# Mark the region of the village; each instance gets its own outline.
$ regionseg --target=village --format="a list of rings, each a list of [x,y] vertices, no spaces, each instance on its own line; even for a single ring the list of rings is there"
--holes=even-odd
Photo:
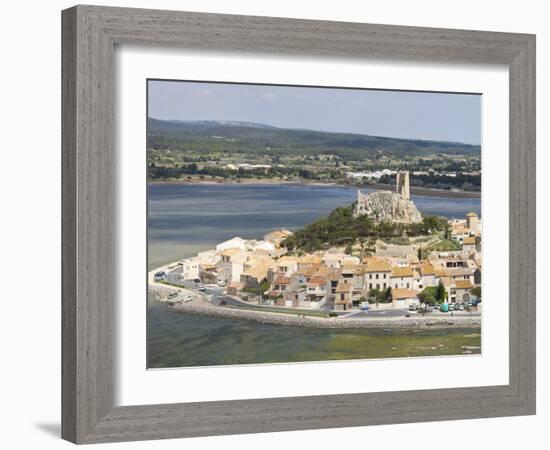
[[[271,312],[279,309],[287,313],[292,310],[325,312],[328,317],[348,317],[355,312],[367,316],[376,312],[398,312],[402,315],[431,312],[457,314],[476,311],[481,300],[481,235],[482,221],[474,211],[464,217],[448,219],[450,238],[455,244],[455,250],[439,250],[425,251],[426,243],[411,241],[407,245],[391,244],[379,239],[368,253],[356,247],[350,249],[333,247],[308,253],[288,251],[284,241],[294,234],[287,229],[279,229],[268,233],[260,240],[235,237],[220,243],[214,248],[156,270],[152,275],[151,283],[186,288],[188,300],[199,294],[218,307],[245,308],[265,308]],[[359,192],[354,215],[369,214],[378,219],[407,223],[421,221],[420,214],[409,197],[409,173],[403,172],[397,176],[396,192],[379,191],[366,195]]]

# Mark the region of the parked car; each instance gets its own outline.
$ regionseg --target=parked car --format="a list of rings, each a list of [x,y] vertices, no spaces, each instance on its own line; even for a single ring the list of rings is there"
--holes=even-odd
[[[177,292],[173,292],[168,295],[168,299],[172,299],[178,296],[180,294]]]
[[[201,292],[206,290],[206,287],[203,285],[201,283],[198,287],[198,290],[201,291]]]
[[[166,278],[166,273],[162,271],[161,271],[154,273],[154,281],[160,282],[158,281],[164,281]]]
[[[218,281],[217,285],[220,287],[224,287],[225,286],[225,282],[223,280],[219,280],[221,281]]]

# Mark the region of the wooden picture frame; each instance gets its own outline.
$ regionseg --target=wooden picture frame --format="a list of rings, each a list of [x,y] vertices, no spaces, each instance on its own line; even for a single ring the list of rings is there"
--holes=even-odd
[[[280,431],[535,414],[535,108],[535,35],[320,21],[88,6],[76,6],[62,12],[62,212],[62,438],[77,443],[88,443]],[[149,44],[168,47],[333,57],[406,59],[420,61],[504,64],[509,68],[510,108],[509,112],[510,174],[509,384],[497,386],[245,400],[113,407],[113,308],[114,302],[113,219],[114,215],[113,56],[116,44]]]

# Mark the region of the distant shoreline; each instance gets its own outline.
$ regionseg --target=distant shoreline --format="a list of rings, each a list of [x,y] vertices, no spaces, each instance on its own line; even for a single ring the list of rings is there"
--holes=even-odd
[[[351,185],[340,183],[335,183],[312,181],[296,181],[261,179],[242,179],[239,181],[221,180],[168,180],[148,181],[148,185],[163,185],[167,184],[182,185],[287,185],[308,186],[331,187],[339,186],[360,189],[389,190],[394,191],[394,185],[379,184],[357,185]],[[440,189],[411,186],[410,191],[412,195],[416,195],[447,198],[481,198],[481,192],[473,191],[455,191]]]

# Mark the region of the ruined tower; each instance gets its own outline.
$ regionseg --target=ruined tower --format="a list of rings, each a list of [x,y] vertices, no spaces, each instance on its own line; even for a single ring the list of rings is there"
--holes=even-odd
[[[402,198],[408,200],[410,199],[409,178],[409,171],[398,171],[396,175],[396,193],[400,194]]]

